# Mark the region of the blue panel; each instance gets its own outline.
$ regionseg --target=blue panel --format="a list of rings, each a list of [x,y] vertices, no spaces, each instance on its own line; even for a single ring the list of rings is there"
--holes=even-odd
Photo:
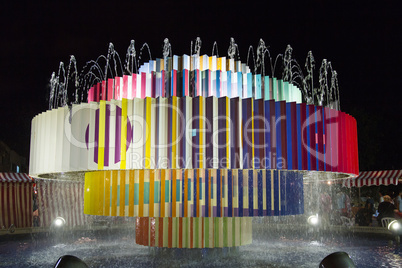
[[[221,178],[220,169],[217,169],[217,217],[221,217],[221,190]]]
[[[252,73],[247,73],[247,98],[253,98],[252,83],[253,83],[252,78]]]
[[[239,217],[242,217],[243,215],[243,171],[239,169],[238,172],[238,186],[239,192],[238,190],[239,206]]]
[[[237,89],[239,98],[243,98],[242,89],[242,74],[241,72],[237,72]]]
[[[268,101],[264,101],[264,115],[266,122],[267,120],[268,127],[269,129],[264,132],[265,138],[265,168],[270,170],[271,166],[271,128],[270,130],[271,123],[269,101],[267,100]]]
[[[258,188],[258,216],[263,216],[263,185],[262,170],[257,170]]]
[[[274,184],[274,216],[278,216],[280,215],[279,210],[279,194],[280,196],[279,187],[279,172],[278,170],[274,170],[274,178],[273,176]]]
[[[287,135],[287,169],[289,170],[296,169],[293,167],[292,156],[292,122],[291,105],[290,103],[286,103],[286,121],[287,127],[286,125]]]
[[[276,130],[276,164],[278,169],[281,168],[283,168],[282,165],[278,165],[278,163],[283,163],[283,161],[281,159],[282,155],[281,140],[282,140],[281,133],[281,115],[280,102],[278,101],[276,102],[275,103],[275,110],[276,122],[275,126]]]
[[[296,211],[296,214],[304,214],[304,197],[303,180],[303,174],[301,173],[297,173],[296,175],[298,179],[297,182],[297,190],[298,188],[297,194],[299,195],[295,195],[299,198],[297,199],[298,205],[298,211]]]
[[[318,172],[319,168],[319,163],[318,158],[319,160],[318,153],[319,153],[318,148],[318,143],[317,136],[318,130],[317,113],[317,108],[318,107],[314,106],[315,118],[315,134],[316,132],[315,139],[315,147],[316,153],[315,151],[316,161],[315,159],[316,163],[316,169]]]
[[[233,196],[232,193],[232,171],[230,168],[228,171],[228,217],[232,217],[233,216],[232,213],[233,208],[232,201]]]
[[[269,90],[270,88],[269,84],[270,86],[269,79],[270,81],[269,76],[265,76],[264,79],[264,100],[268,100],[270,99],[270,95]]]
[[[300,104],[298,104],[296,105],[297,119],[297,144],[298,162],[297,164],[298,170],[302,170],[302,152],[301,145],[302,147],[301,136],[301,117]]]
[[[262,97],[261,80],[261,74],[256,74],[255,77],[255,86],[254,91],[255,91],[254,93],[255,99],[261,99]]]
[[[242,99],[242,137],[243,153],[242,157],[243,169],[247,169],[252,168],[249,163],[251,162],[250,159],[250,155],[252,155],[252,150],[248,141],[251,141],[248,137],[249,132],[252,125],[249,122],[246,129],[246,123],[251,117],[252,112],[251,111],[252,107],[251,102],[252,99],[248,98],[249,99]]]
[[[202,200],[202,194],[203,196],[202,192],[203,194],[202,182],[202,178],[200,175],[199,180],[199,187],[198,185],[199,189],[199,199]]]
[[[220,71],[218,71],[220,70],[216,71],[216,95],[218,98],[221,97],[220,90]]]
[[[249,216],[253,216],[254,215],[253,194],[253,169],[252,169],[248,171],[248,189],[249,207]]]
[[[287,171],[280,171],[280,189],[281,197],[280,195],[281,203],[281,210],[280,214],[283,215],[288,215],[287,208],[286,197],[286,193],[287,187],[286,189],[287,184],[286,180],[287,176]]]
[[[194,181],[193,186],[194,184],[193,202],[193,216],[194,218],[197,214],[196,211],[197,213],[197,208],[196,203],[197,205],[197,180],[198,180],[197,176],[197,172],[198,171],[194,170],[194,178],[193,176]]]
[[[271,209],[272,204],[271,201],[271,178],[271,172],[270,170],[266,170],[265,175],[266,173],[266,199],[267,205],[266,203],[267,211],[267,216],[271,216],[273,213],[273,211]]]
[[[287,215],[294,215],[295,207],[296,207],[295,200],[295,192],[297,189],[296,185],[295,184],[295,172],[289,171],[286,176],[286,201],[287,211]]]
[[[227,71],[227,97],[231,98],[233,96],[232,91],[231,75],[231,71]]]

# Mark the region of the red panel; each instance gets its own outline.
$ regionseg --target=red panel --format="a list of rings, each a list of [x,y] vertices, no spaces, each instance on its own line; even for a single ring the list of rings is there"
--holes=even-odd
[[[316,117],[315,110],[315,106],[313,105],[308,105],[309,113],[309,123],[308,121],[309,130],[310,138],[309,136],[310,142],[310,164],[311,170],[317,170],[316,157],[316,137],[315,118]]]
[[[325,170],[328,171],[332,171],[331,158],[331,111],[328,107],[324,107],[324,118],[323,120],[325,128],[325,135],[323,139],[323,142],[325,146]]]
[[[298,169],[298,162],[297,143],[297,117],[296,104],[297,103],[293,102],[290,104],[291,108],[291,122],[292,128],[291,126],[292,144],[292,159],[293,169],[296,170]]]
[[[156,246],[155,242],[156,232],[155,226],[156,228],[156,219],[155,217],[151,217],[150,220],[150,225],[151,223],[150,230],[150,245],[151,247],[155,247]]]
[[[101,98],[102,100],[106,100],[106,81],[102,81],[101,92]]]
[[[275,110],[275,100],[269,100],[269,104],[270,112],[269,111],[270,116],[269,120],[270,124],[271,136],[271,152],[270,157],[271,163],[270,165],[271,169],[276,169],[276,130],[275,117],[276,119]]]
[[[123,81],[122,94],[122,98],[126,98],[127,100],[128,84],[128,77],[127,75],[123,75]]]
[[[107,95],[107,99],[109,102],[112,98],[113,100],[113,93],[114,83],[114,79],[109,78],[108,80],[107,87],[107,91],[108,91]]]
[[[307,130],[306,111],[306,104],[301,102],[300,107],[301,126],[301,130],[302,138],[301,136],[302,160],[302,170],[306,170],[308,169],[307,158]]]
[[[280,122],[281,126],[281,150],[282,148],[281,157],[286,160],[284,161],[282,161],[282,167],[283,169],[287,169],[287,160],[286,162],[287,156],[287,136],[286,123],[287,125],[286,116],[286,101],[281,101],[280,104],[280,110],[281,118]]]
[[[89,103],[93,101],[94,101],[94,87],[92,86],[88,91],[88,97],[87,95],[88,103]]]
[[[339,133],[339,126],[340,122],[339,117],[339,111],[335,110],[331,110],[331,149],[331,158],[332,172],[336,172],[340,171],[340,165],[338,157],[339,149],[339,145],[338,147],[340,136],[338,135]]]
[[[317,132],[318,150],[317,154],[318,162],[318,170],[323,171],[324,171],[324,167],[325,163],[324,161],[323,136],[323,122],[324,118],[323,117],[324,113],[324,109],[322,106],[318,106],[317,109]]]
[[[158,241],[159,239],[158,245],[159,247],[163,247],[163,217],[159,217],[158,220],[159,220],[159,224],[158,229],[159,227],[158,237]]]
[[[99,102],[100,98],[100,91],[101,85],[102,84],[98,83],[95,85],[95,101],[98,102]]]
[[[122,85],[120,84],[121,80],[120,77],[115,77],[115,84],[114,99],[118,100],[122,99],[120,97],[120,88]]]

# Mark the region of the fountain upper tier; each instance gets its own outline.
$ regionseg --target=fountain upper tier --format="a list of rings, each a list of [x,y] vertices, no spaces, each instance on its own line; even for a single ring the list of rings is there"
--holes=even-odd
[[[162,53],[163,57],[152,60],[151,52],[147,43],[143,44],[137,53],[134,40],[131,41],[126,54],[125,60],[121,60],[112,43],[109,44],[108,53],[86,63],[81,72],[78,71],[75,57],[71,56],[67,69],[61,61],[57,74],[53,72],[50,83],[51,89],[49,100],[49,109],[74,103],[80,103],[88,99],[88,92],[91,88],[102,87],[116,89],[118,81],[126,76],[141,76],[141,74],[154,72],[156,77],[159,72],[165,71],[164,83],[172,83],[166,80],[174,69],[180,75],[184,69],[190,72],[197,70],[202,72],[208,69],[212,72],[211,76],[218,77],[221,82],[228,78],[232,79],[237,78],[241,86],[248,78],[243,76],[252,72],[252,82],[256,87],[261,86],[263,97],[279,99],[274,96],[264,96],[264,90],[271,85],[275,92],[275,87],[288,87],[299,88],[300,100],[309,104],[322,105],[339,110],[340,105],[337,75],[330,62],[324,59],[317,75],[314,76],[315,60],[311,51],[307,55],[304,67],[300,66],[296,60],[292,58],[293,49],[288,45],[283,54],[272,57],[264,41],[260,40],[256,49],[250,46],[248,50],[246,63],[241,61],[238,47],[232,37],[227,52],[227,56],[219,57],[217,45],[214,41],[211,57],[201,54],[201,40],[199,36],[191,45],[190,56],[184,55],[180,57],[173,55],[172,47],[167,38],[164,40]],[[115,98],[115,94],[105,94],[110,95],[109,99]],[[196,96],[190,89],[189,96]],[[168,97],[170,93],[166,92],[163,97]],[[243,74],[241,78],[236,77],[239,73]],[[148,58],[150,62],[145,62],[143,58]],[[219,71],[218,76],[213,72]],[[192,87],[190,79],[188,83]],[[239,91],[238,96],[242,97]]]

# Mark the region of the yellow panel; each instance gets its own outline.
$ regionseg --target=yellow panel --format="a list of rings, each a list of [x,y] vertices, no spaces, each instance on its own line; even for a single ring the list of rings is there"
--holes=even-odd
[[[177,160],[176,162],[177,156],[177,108],[178,110],[177,103],[177,97],[173,96],[172,99],[172,143],[172,167],[173,169],[177,168],[176,163],[177,165]]]
[[[121,170],[119,171],[120,179],[120,191],[119,212],[119,216],[125,216],[125,192],[126,176],[126,172],[125,170]]]
[[[146,112],[145,116],[146,120],[145,137],[145,168],[148,169],[151,167],[151,99],[150,97],[146,97],[145,100],[145,108],[146,106],[145,112]]]
[[[128,216],[130,217],[134,217],[134,170],[130,170],[129,173],[129,209]]]
[[[125,169],[126,167],[126,151],[127,131],[127,99],[122,99],[122,105],[121,124],[121,154],[120,169]]]
[[[117,170],[113,170],[112,173],[112,201],[111,212],[111,216],[117,216],[117,192],[118,176],[118,172]]]
[[[154,170],[150,170],[149,185],[149,217],[154,217],[154,189],[155,173],[156,171]]]
[[[160,209],[160,215],[161,217],[165,217],[165,182],[166,170],[164,169],[162,170],[161,171],[161,187],[160,185],[161,192]]]
[[[139,170],[139,215],[137,216],[142,217],[144,216],[144,170]]]

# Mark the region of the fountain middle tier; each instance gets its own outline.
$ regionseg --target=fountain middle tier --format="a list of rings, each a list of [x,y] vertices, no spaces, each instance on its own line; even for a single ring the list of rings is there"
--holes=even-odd
[[[300,103],[250,98],[206,97],[174,97],[140,98],[83,103],[50,110],[36,116],[32,121],[30,167],[30,175],[37,176],[43,174],[81,171],[127,169],[207,168],[222,169],[276,169],[310,171],[322,171],[358,175],[357,135],[356,122],[353,117],[345,113],[325,107]]]

